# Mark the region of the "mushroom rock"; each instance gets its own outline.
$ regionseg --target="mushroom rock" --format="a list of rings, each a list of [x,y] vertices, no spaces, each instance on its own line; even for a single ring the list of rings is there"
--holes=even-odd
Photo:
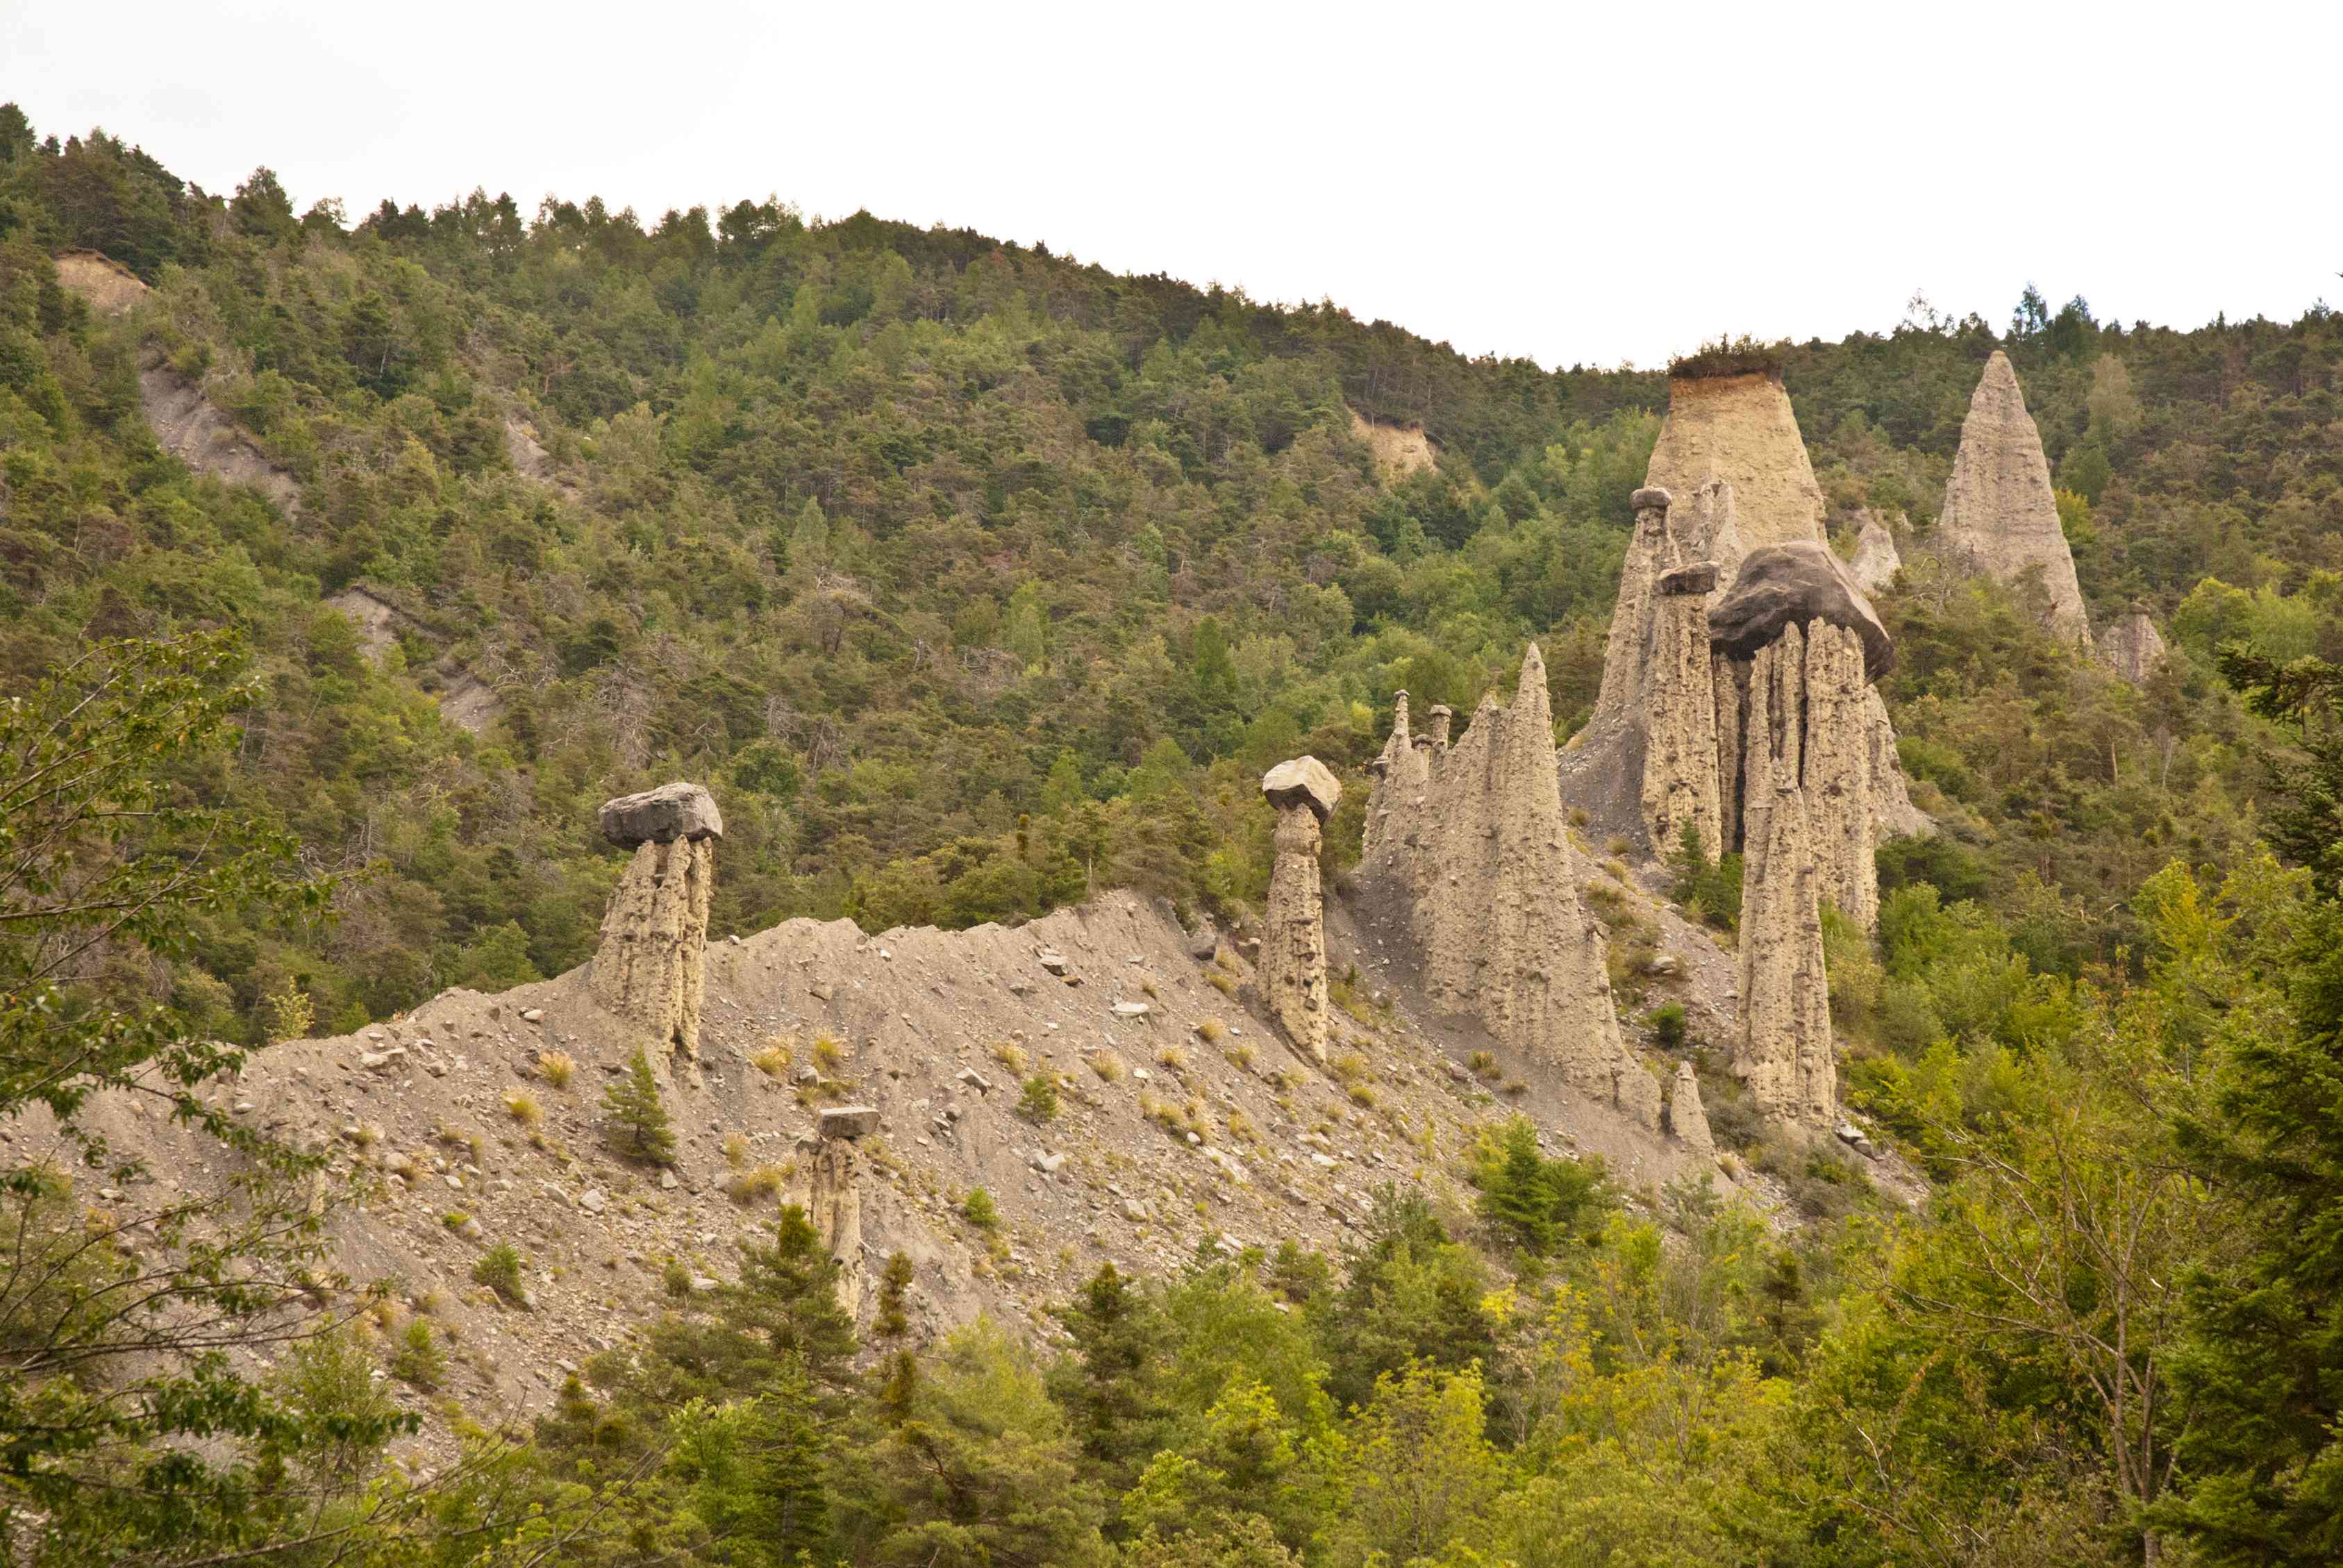
[[[1321,861],[1322,823],[1339,801],[1342,787],[1331,771],[1311,756],[1279,764],[1263,776],[1262,789],[1278,813],[1264,933],[1256,971],[1257,982],[1271,1015],[1296,1047],[1317,1062],[1325,1061],[1329,1022]]]
[[[706,943],[714,871],[713,846],[722,829],[712,801],[698,786],[670,785],[649,793],[612,800],[602,807],[599,819],[606,837],[635,851],[608,902],[589,973],[589,992],[605,1010],[631,1022],[669,1049],[697,1055],[704,992]]]
[[[2119,678],[2135,686],[2143,685],[2153,677],[2167,658],[2167,648],[2144,603],[2135,601],[2107,629],[2100,642],[2100,655]]]
[[[1646,829],[1654,847],[1665,851],[1676,846],[1687,827],[1697,833],[1704,856],[1715,861],[1724,854],[1719,792],[1718,735],[1706,601],[1718,576],[1714,563],[1704,561],[1674,568],[1659,578],[1654,625],[1654,652],[1645,699],[1646,741],[1641,795]]]
[[[1996,349],[1988,360],[1971,403],[1936,525],[1941,551],[1962,567],[2012,585],[2036,569],[2049,599],[2051,628],[2069,642],[2088,648],[2093,641],[2071,552],[2059,522],[2049,471],[2036,424],[2027,412],[2017,378],[2006,355]]]
[[[1450,746],[1453,718],[1453,709],[1445,704],[1436,704],[1427,711],[1431,723],[1431,739],[1436,756],[1445,752]]]
[[[1668,1131],[1696,1161],[1713,1161],[1716,1151],[1713,1134],[1701,1101],[1697,1077],[1691,1060],[1685,1060],[1679,1062],[1667,1108]]]
[[[1659,1127],[1660,1088],[1622,1040],[1608,981],[1606,935],[1580,902],[1558,790],[1544,665],[1534,644],[1526,653],[1512,708],[1485,696],[1464,732],[1437,760],[1423,809],[1404,835],[1386,829],[1374,855],[1362,859],[1361,879],[1368,896],[1387,899],[1403,908],[1412,943],[1420,953],[1425,995],[1436,1010],[1473,1014],[1502,1042],[1557,1064],[1574,1088],[1612,1105],[1648,1131]],[[1368,809],[1372,820],[1400,785],[1396,773],[1379,782]]]
[[[1742,1022],[1733,1061],[1734,1071],[1749,1085],[1754,1101],[1767,1115],[1809,1127],[1828,1128],[1836,1115],[1835,1059],[1824,963],[1819,891],[1819,861],[1811,840],[1805,795],[1795,784],[1779,782],[1761,805],[1753,801],[1749,809],[1738,964]]]
[[[1901,569],[1902,562],[1892,530],[1866,508],[1860,511],[1861,523],[1857,533],[1854,556],[1846,569],[1848,577],[1864,594],[1875,594],[1887,587]]]

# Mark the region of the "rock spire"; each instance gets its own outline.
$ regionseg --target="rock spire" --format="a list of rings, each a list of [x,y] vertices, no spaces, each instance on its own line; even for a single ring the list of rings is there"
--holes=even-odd
[[[799,1137],[797,1152],[808,1173],[806,1206],[809,1219],[840,1268],[834,1285],[840,1308],[850,1316],[858,1314],[863,1299],[861,1164],[858,1141],[877,1129],[880,1113],[874,1108],[857,1106],[826,1109],[820,1114],[816,1137]]]
[[[1270,1014],[1299,1050],[1322,1064],[1326,1059],[1329,1017],[1327,999],[1326,954],[1320,859],[1322,823],[1338,804],[1342,787],[1331,771],[1312,756],[1280,763],[1264,775],[1261,789],[1277,813],[1274,856],[1256,980]]]
[[[1421,962],[1426,998],[1437,1010],[1473,1014],[1498,1040],[1557,1065],[1576,1090],[1614,1107],[1649,1131],[1659,1127],[1660,1088],[1623,1041],[1608,982],[1606,934],[1581,904],[1558,791],[1551,713],[1542,654],[1534,644],[1527,651],[1511,708],[1485,696],[1462,737],[1434,758],[1427,778],[1404,781],[1396,771],[1380,779],[1367,809],[1375,848],[1361,863],[1363,890],[1403,914]]]
[[[1969,407],[1937,524],[1940,548],[1948,558],[1971,570],[2013,585],[2038,568],[2053,629],[2070,642],[2089,648],[2091,633],[2071,553],[2059,521],[2048,467],[2036,424],[2028,414],[2015,370],[2006,354],[1996,349],[1988,360]]]
[[[1854,556],[1847,568],[1849,578],[1865,594],[1876,594],[1889,586],[1902,568],[1902,561],[1892,529],[1866,508],[1862,509]]]
[[[2135,686],[2145,685],[2167,658],[2167,647],[2145,604],[2136,601],[2108,628],[2099,643],[2100,655],[2118,677]]]
[[[655,790],[609,800],[599,810],[600,827],[608,839],[635,851],[608,905],[589,976],[590,993],[603,1008],[636,1025],[663,1047],[696,1056],[704,994],[705,954],[714,870],[713,846],[723,831],[720,815],[707,791],[698,785],[670,784]]]
[[[1667,1107],[1668,1130],[1697,1162],[1713,1161],[1716,1151],[1712,1131],[1701,1099],[1697,1077],[1691,1060],[1680,1060]]]
[[[1835,1057],[1824,964],[1817,858],[1810,838],[1805,793],[1785,779],[1775,785],[1767,800],[1750,806],[1738,961],[1741,1015],[1732,1069],[1748,1084],[1754,1100],[1767,1115],[1812,1128],[1828,1128],[1836,1115]]]

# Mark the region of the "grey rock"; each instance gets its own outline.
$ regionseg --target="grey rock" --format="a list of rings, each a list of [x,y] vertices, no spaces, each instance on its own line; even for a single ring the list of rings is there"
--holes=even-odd
[[[1282,808],[1305,804],[1322,822],[1331,816],[1341,798],[1342,786],[1332,771],[1313,757],[1306,756],[1278,764],[1262,776],[1262,789],[1272,805]]]
[[[588,1213],[598,1215],[604,1212],[607,1203],[606,1194],[598,1188],[589,1187],[580,1193],[577,1201],[578,1207]]]
[[[1894,667],[1894,646],[1869,601],[1854,584],[1825,544],[1805,540],[1762,547],[1748,553],[1725,599],[1708,613],[1710,644],[1739,658],[1750,658],[1777,638],[1785,626],[1804,626],[1819,619],[1855,633],[1864,648],[1865,680],[1875,681]]]
[[[1715,562],[1702,561],[1688,564],[1666,572],[1658,578],[1657,590],[1662,597],[1678,597],[1709,593],[1715,588],[1719,576],[1719,568]]]
[[[874,1132],[880,1124],[880,1113],[876,1107],[857,1105],[825,1109],[819,1115],[819,1133],[823,1140],[856,1140]]]
[[[1631,497],[1631,507],[1634,511],[1657,510],[1664,512],[1673,506],[1673,497],[1666,488],[1655,486],[1647,486],[1637,488]]]
[[[598,810],[599,828],[606,839],[620,848],[632,849],[647,842],[669,843],[679,840],[721,839],[724,830],[720,813],[712,797],[701,785],[675,782],[650,790],[607,800]]]

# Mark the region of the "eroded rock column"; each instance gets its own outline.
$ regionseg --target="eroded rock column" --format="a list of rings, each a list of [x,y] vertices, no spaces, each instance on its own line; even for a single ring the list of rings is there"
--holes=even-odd
[[[696,1056],[704,993],[705,954],[713,876],[713,843],[723,836],[722,819],[711,797],[700,786],[679,783],[608,801],[600,809],[598,822],[607,839],[635,853],[609,900],[589,974],[589,992],[605,1010],[637,1025],[659,1046]]]
[[[1654,650],[1646,698],[1647,745],[1643,782],[1643,806],[1646,829],[1656,851],[1672,853],[1687,826],[1696,831],[1704,854],[1713,861],[1723,855],[1717,708],[1708,633],[1706,598],[1717,581],[1715,564],[1699,562],[1671,569],[1659,578],[1654,620]]]
[[[1866,688],[1863,648],[1854,631],[1818,619],[1808,627],[1805,668],[1805,730],[1801,779],[1807,804],[1810,829],[1821,872],[1820,897],[1868,931],[1876,928],[1878,906],[1875,855],[1878,839],[1873,805],[1872,749],[1865,709]]]
[[[1262,777],[1262,792],[1278,813],[1264,935],[1256,973],[1266,1009],[1298,1050],[1322,1065],[1326,1059],[1329,1023],[1322,892],[1319,862],[1322,824],[1339,801],[1342,787],[1332,772],[1314,758],[1305,757],[1277,765]]]
[[[1687,1059],[1680,1061],[1667,1108],[1668,1130],[1696,1162],[1714,1161],[1716,1148],[1702,1100],[1694,1064]]]
[[[809,1217],[834,1260],[840,1265],[835,1287],[839,1304],[850,1317],[859,1313],[864,1292],[859,1141],[877,1129],[880,1115],[874,1107],[850,1106],[827,1109],[820,1113],[817,1135],[809,1151],[800,1140],[800,1154],[809,1161]]]
[[[1777,1119],[1820,1129],[1832,1125],[1836,1111],[1835,1063],[1820,920],[1819,872],[1804,793],[1794,782],[1778,782],[1764,803],[1749,802],[1738,967],[1742,1025],[1732,1065],[1764,1112]]]

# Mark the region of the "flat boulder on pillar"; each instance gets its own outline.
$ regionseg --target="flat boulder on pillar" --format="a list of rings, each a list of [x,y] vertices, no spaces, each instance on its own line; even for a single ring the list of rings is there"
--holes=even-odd
[[[1866,681],[1875,681],[1894,667],[1893,644],[1869,601],[1853,583],[1825,544],[1799,541],[1761,547],[1745,556],[1730,592],[1708,615],[1711,645],[1738,658],[1748,659],[1777,638],[1785,626],[1805,626],[1817,618],[1855,632],[1863,644]]]
[[[1714,562],[1704,561],[1688,564],[1663,574],[1658,580],[1657,590],[1662,597],[1678,597],[1709,593],[1716,587],[1720,568]]]
[[[1307,805],[1322,822],[1331,816],[1341,798],[1342,786],[1332,771],[1313,757],[1307,756],[1278,764],[1262,776],[1262,790],[1274,807]]]
[[[820,1112],[819,1131],[821,1140],[857,1140],[876,1131],[880,1124],[880,1113],[877,1108],[867,1106],[847,1106],[825,1109]]]
[[[670,843],[681,840],[721,839],[724,831],[721,815],[709,791],[697,784],[675,782],[647,791],[609,799],[599,808],[598,824],[605,838],[620,848],[634,849],[645,843]]]

